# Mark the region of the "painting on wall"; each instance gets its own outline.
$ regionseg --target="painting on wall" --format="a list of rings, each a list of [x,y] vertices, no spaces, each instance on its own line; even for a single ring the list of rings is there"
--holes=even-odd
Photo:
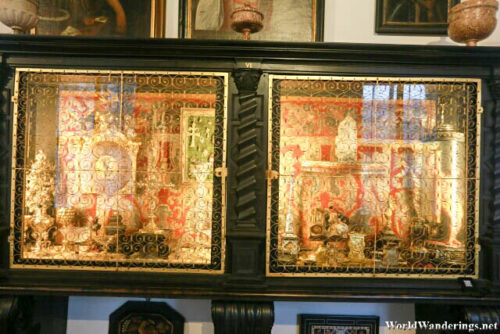
[[[34,30],[35,35],[89,36],[102,37],[124,37],[137,38],[164,37],[165,31],[166,0],[148,0],[144,1],[130,0],[74,0],[70,1],[62,0],[40,0],[39,11],[39,21]]]
[[[225,118],[227,99],[227,73],[213,73],[89,71],[30,70],[17,71],[17,93],[19,104],[16,110],[19,121],[14,136],[19,149],[13,163],[17,172],[13,182],[17,184],[13,206],[18,214],[12,216],[12,227],[16,231],[11,260],[14,267],[28,267],[117,270],[187,271],[215,273],[223,271],[224,235],[225,177],[219,171],[225,167]]]
[[[375,32],[383,34],[397,34],[404,35],[409,34],[432,35],[446,35],[447,27],[448,11],[455,5],[461,1],[458,0],[377,0],[376,9],[376,23]]]
[[[317,276],[444,277],[477,276],[478,254],[477,244],[478,227],[477,207],[479,183],[480,81],[473,79],[447,79],[302,77],[271,75],[270,80],[272,87],[270,100],[268,168],[271,172],[268,184],[268,276]]]
[[[303,314],[299,316],[300,330],[300,334],[379,334],[379,317],[375,316],[356,316],[334,315]]]
[[[180,19],[179,33],[181,38],[208,39],[242,39],[242,35],[233,31],[231,27],[232,20],[231,16],[234,10],[248,4],[259,10],[263,15],[263,29],[256,33],[252,34],[251,40],[284,41],[309,42],[323,40],[323,28],[324,0],[254,0],[250,1],[244,0],[180,0]]]

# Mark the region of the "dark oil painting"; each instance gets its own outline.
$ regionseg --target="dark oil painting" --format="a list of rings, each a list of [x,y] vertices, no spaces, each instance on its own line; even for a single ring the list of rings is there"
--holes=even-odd
[[[165,0],[146,0],[142,1],[132,0],[40,0],[39,13],[39,22],[35,30],[35,34],[42,35],[83,36],[144,38],[153,37],[162,37],[164,32]]]
[[[440,34],[446,34],[447,20],[449,9],[459,2],[458,0],[377,0],[377,8],[376,33],[382,33],[405,34],[421,34],[425,35]]]

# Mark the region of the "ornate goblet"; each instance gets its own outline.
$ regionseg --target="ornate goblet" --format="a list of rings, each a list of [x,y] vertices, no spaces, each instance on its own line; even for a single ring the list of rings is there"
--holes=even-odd
[[[48,242],[49,234],[49,230],[53,224],[53,218],[47,215],[36,215],[32,221],[31,226],[36,234],[36,239],[34,252],[43,252],[45,249]]]

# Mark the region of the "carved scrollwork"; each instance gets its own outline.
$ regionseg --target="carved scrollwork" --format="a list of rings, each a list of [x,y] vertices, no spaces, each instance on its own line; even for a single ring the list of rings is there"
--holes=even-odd
[[[233,76],[239,91],[243,92],[247,91],[255,93],[257,89],[261,75],[262,75],[262,71],[253,69],[239,69],[234,72]]]

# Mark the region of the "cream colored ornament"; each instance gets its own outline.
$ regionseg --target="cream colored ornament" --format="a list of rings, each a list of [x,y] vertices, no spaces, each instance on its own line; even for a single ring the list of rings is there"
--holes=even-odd
[[[36,26],[38,22],[38,18],[37,14],[39,5],[39,0],[0,0],[0,21],[11,28],[15,34],[21,34],[25,33]]]

